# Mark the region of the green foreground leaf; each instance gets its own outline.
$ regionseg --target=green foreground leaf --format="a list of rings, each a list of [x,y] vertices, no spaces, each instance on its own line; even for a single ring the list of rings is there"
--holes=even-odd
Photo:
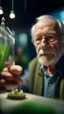
[[[0,43],[0,72],[3,70],[4,66],[4,64],[8,56],[9,52],[9,47],[7,43],[5,44],[4,45],[1,41]]]

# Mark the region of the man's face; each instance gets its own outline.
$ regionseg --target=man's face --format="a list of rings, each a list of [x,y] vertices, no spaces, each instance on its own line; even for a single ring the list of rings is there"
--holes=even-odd
[[[37,54],[38,59],[40,63],[47,66],[51,64],[54,64],[60,57],[60,42],[59,33],[59,29],[57,24],[54,20],[48,19],[44,19],[46,20],[40,21],[35,25],[34,38],[34,43]]]

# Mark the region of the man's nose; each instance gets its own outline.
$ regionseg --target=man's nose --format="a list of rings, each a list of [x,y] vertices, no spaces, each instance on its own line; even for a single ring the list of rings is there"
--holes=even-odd
[[[45,38],[42,38],[41,43],[41,47],[43,48],[47,46],[47,43]]]

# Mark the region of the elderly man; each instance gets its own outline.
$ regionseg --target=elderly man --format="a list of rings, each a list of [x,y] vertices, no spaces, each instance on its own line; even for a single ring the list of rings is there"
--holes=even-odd
[[[35,23],[31,29],[32,41],[33,44],[36,50],[37,56],[37,57],[33,59],[30,63],[28,69],[29,67],[29,76],[27,75],[23,76],[23,82],[22,86],[20,87],[26,87],[26,85],[29,89],[29,92],[33,94],[40,95],[45,96],[43,97],[48,97],[55,98],[64,99],[64,71],[63,67],[64,63],[64,57],[63,52],[64,46],[63,48],[64,40],[64,27],[62,23],[58,20],[57,20],[50,16],[46,15],[42,16],[41,15],[38,19],[37,17],[37,22]],[[4,85],[3,82],[6,82],[5,85],[10,82],[16,82],[15,84],[17,84],[14,86],[17,86],[19,82],[22,82],[22,80],[17,77],[13,76],[11,72],[13,71],[13,73],[17,73],[23,70],[21,68],[20,66],[12,66],[9,70],[10,72],[7,71],[10,75],[8,78],[6,74],[5,76],[5,80],[3,79],[0,81],[1,85]],[[10,88],[12,84],[12,88],[13,87],[14,83],[10,83]],[[1,76],[3,78],[3,73],[2,71]],[[5,86],[6,88],[9,86]],[[12,80],[11,78],[12,76]],[[5,72],[5,69],[4,70]],[[5,81],[2,81],[3,80]]]

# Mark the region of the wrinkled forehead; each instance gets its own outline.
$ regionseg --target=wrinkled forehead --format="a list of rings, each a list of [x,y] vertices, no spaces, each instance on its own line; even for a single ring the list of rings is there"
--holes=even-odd
[[[35,25],[34,31],[35,33],[39,31],[46,32],[51,31],[55,31],[58,35],[60,30],[60,29],[58,24],[56,20],[50,19],[44,18],[46,19],[43,19],[37,22]]]

